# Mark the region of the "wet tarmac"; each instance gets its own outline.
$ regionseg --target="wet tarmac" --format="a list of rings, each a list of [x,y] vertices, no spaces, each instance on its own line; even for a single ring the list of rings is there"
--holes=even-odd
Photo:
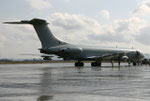
[[[133,67],[125,66],[128,64],[123,64],[119,69],[117,66],[112,68],[109,64],[103,64],[103,68],[90,67],[90,64],[86,63],[84,68],[78,67],[78,68],[73,66],[73,63],[54,63],[50,64],[27,64],[5,65],[0,65],[0,101],[150,101],[150,66],[145,66]]]

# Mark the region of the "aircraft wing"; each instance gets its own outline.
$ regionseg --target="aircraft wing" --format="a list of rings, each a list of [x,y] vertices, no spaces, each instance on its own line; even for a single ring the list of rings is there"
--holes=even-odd
[[[18,54],[20,55],[33,56],[38,56],[43,58],[43,60],[52,60],[53,57],[61,58],[62,57],[58,57],[55,55],[42,54]]]
[[[101,56],[93,56],[87,57],[87,59],[96,60],[109,60],[115,58],[121,57],[125,55],[127,53],[123,52],[119,52],[121,53],[113,53],[105,54]]]
[[[54,55],[50,55],[40,54],[18,54],[21,55],[31,56],[35,56],[46,57],[44,56],[54,57]]]

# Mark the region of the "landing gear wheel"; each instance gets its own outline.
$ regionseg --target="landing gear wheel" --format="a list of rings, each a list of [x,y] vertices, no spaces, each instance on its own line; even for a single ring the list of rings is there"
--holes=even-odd
[[[101,67],[101,62],[92,62],[91,65],[93,67]]]
[[[136,66],[138,64],[135,62],[133,62],[133,66]]]
[[[75,62],[75,67],[83,67],[84,65],[84,63],[82,62]]]

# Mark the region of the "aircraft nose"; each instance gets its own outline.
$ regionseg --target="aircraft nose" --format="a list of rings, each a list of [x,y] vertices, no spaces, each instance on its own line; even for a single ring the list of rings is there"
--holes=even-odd
[[[144,58],[144,54],[140,51],[137,51],[137,57],[141,59]]]
[[[143,53],[141,53],[140,52],[141,58],[144,58],[145,57]]]

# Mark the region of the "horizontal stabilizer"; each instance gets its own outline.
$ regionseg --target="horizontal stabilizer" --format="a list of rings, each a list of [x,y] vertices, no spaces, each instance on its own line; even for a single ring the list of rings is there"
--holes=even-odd
[[[41,19],[33,18],[35,19],[29,20],[25,20],[12,22],[3,22],[6,24],[26,24],[39,25],[48,24],[45,20]]]
[[[6,24],[31,24],[29,22],[31,21],[19,21],[21,22],[17,21],[19,22],[3,22]]]

